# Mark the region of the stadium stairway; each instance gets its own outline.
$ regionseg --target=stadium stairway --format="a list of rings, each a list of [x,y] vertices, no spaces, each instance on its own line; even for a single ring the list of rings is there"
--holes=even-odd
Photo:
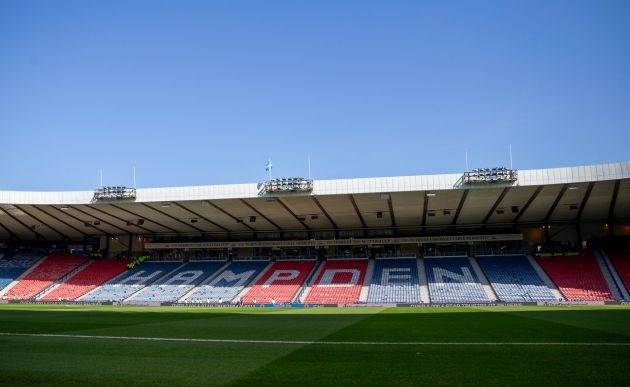
[[[420,297],[421,303],[428,304],[430,303],[430,298],[428,286],[428,282],[423,258],[417,258],[417,267],[419,279]]]
[[[566,301],[564,297],[556,285],[547,274],[532,255],[526,255],[527,259],[531,266],[536,272],[537,274],[543,281],[549,290],[550,290],[557,301],[560,302]]]
[[[371,304],[396,304],[400,303],[411,304],[416,304],[421,303],[419,278],[418,273],[418,261],[415,257],[403,258],[382,258],[374,260],[374,267],[370,282],[367,302]]]
[[[614,299],[618,301],[623,301],[624,299],[621,293],[620,288],[616,282],[612,274],[615,270],[609,266],[599,250],[594,250],[593,253],[606,282],[607,286],[611,293]]]
[[[240,294],[250,289],[246,287],[251,283],[254,283],[272,264],[268,261],[233,261],[203,282],[179,300],[182,303],[222,303],[229,302],[236,303]]]
[[[300,303],[304,303],[306,298],[312,287],[322,270],[325,265],[325,261],[321,261],[317,263],[316,267],[314,267],[313,271],[309,276],[304,286],[296,297],[296,300]]]
[[[368,263],[368,259],[364,259],[340,260],[334,259],[325,261],[324,266],[321,272],[318,276],[305,299],[305,304],[357,304],[363,284]]]
[[[436,257],[424,258],[425,267],[426,269],[431,302],[436,303],[486,303],[490,301],[483,287],[472,266],[468,257],[462,256],[456,257]]]
[[[369,259],[367,268],[359,298],[358,303],[366,303],[367,301],[371,282],[374,271],[375,259]]]
[[[610,270],[613,277],[624,299],[630,301],[630,249],[626,249],[617,247],[609,248],[600,251],[601,256],[605,261]]]
[[[494,302],[498,301],[498,298],[490,284],[490,283],[484,273],[481,269],[475,258],[469,257],[470,264],[474,271],[482,286],[487,297],[490,301]]]
[[[584,250],[580,255],[572,256],[537,256],[536,260],[549,276],[556,285],[564,297],[569,301],[612,301],[614,298],[607,284],[603,274],[592,252],[588,250]]]
[[[182,266],[182,262],[164,261],[146,261],[131,269],[126,271],[77,299],[80,301],[95,302],[121,302],[130,297],[145,287],[165,276]]]
[[[504,302],[557,302],[558,298],[554,294],[547,286],[530,263],[526,256],[522,255],[516,255],[512,256],[477,256],[476,260],[488,279],[496,294],[499,299]]]
[[[60,300],[69,301],[73,301],[111,279],[122,273],[127,269],[125,260],[100,258],[88,262],[88,264],[80,267],[69,275],[67,279],[53,286],[49,291],[43,292],[39,299],[45,301],[55,301]]]
[[[44,258],[38,256],[26,255],[18,255],[11,258],[4,258],[0,260],[0,297],[3,297],[7,290],[16,284],[22,278],[30,273]]]
[[[314,260],[292,261],[288,260],[284,261],[275,261],[271,266],[253,285],[241,298],[242,304],[269,304],[271,303],[284,304],[292,302],[313,269],[316,263]]]
[[[86,258],[81,256],[62,254],[53,254],[43,260],[26,275],[21,278],[18,282],[7,291],[5,295],[7,299],[19,299],[26,300],[34,297],[74,270],[85,262]]]
[[[207,278],[211,276],[226,263],[223,261],[192,261],[186,263],[175,270],[137,292],[132,296],[125,300],[125,303],[134,304],[156,303],[169,302],[175,302]]]

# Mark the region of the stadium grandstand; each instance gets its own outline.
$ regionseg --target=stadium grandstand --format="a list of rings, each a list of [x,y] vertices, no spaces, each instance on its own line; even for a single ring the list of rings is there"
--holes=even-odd
[[[229,305],[405,305],[533,303],[609,303],[630,301],[630,162],[612,164],[520,171],[503,168],[476,169],[457,174],[328,180],[281,178],[250,184],[163,188],[99,187],[92,192],[0,192],[0,234],[3,252],[0,262],[0,296],[4,302],[66,302],[159,305],[181,304],[190,305],[224,304]]]

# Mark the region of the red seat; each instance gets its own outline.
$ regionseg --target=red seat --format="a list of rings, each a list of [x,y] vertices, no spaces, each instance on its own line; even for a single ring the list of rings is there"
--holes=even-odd
[[[243,304],[251,304],[255,303],[259,304],[270,303],[274,302],[279,304],[291,302],[307,278],[316,261],[277,261],[263,275],[242,298]]]
[[[54,301],[59,300],[74,300],[101,285],[126,270],[126,262],[122,260],[104,259],[97,259],[85,267],[66,281],[40,299],[45,300]]]
[[[541,256],[536,258],[538,262],[568,301],[609,301],[614,299],[597,262],[591,251],[583,251],[579,256]]]
[[[605,251],[612,263],[617,273],[623,282],[624,285],[629,292],[630,290],[630,249],[624,248],[607,248]]]
[[[50,255],[8,291],[5,296],[9,299],[30,299],[42,291],[67,274],[79,267],[86,259],[85,257],[72,255]]]
[[[310,304],[353,304],[358,302],[363,284],[368,262],[367,258],[366,260],[330,260],[326,261],[323,267],[306,298],[305,303]]]

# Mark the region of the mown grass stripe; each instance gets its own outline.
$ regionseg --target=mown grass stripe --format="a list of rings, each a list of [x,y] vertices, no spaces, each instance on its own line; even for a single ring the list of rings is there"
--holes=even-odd
[[[293,340],[265,340],[243,339],[216,339],[194,338],[155,337],[125,336],[89,335],[35,333],[22,333],[0,332],[0,336],[27,337],[62,338],[87,339],[126,340],[147,341],[184,342],[217,343],[252,344],[272,344],[295,345],[339,345],[362,346],[478,346],[630,346],[630,342],[397,342],[351,341],[315,341]]]

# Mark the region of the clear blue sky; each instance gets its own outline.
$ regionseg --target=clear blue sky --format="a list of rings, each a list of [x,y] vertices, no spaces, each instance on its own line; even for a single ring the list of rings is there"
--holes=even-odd
[[[97,185],[98,169],[104,169],[105,184],[131,184],[131,165],[137,166],[139,187],[250,182],[264,180],[267,156],[273,159],[275,176],[306,175],[306,157],[310,153],[314,178],[334,178],[456,172],[464,170],[464,148],[469,148],[471,167],[506,165],[511,142],[516,167],[522,169],[630,160],[630,1],[483,1],[479,2],[371,1],[16,1],[0,1],[0,189],[50,190],[91,189]]]

